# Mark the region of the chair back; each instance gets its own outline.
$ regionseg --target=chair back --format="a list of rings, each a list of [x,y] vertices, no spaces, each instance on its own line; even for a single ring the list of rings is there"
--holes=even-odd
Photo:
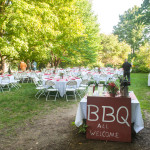
[[[45,84],[47,86],[52,86],[50,87],[55,86],[55,83],[53,81],[49,80],[47,80]]]
[[[67,88],[72,88],[76,89],[77,87],[77,81],[71,80],[67,82],[66,87]]]
[[[88,84],[88,79],[83,79],[81,83],[81,84],[86,85]]]
[[[77,81],[76,81],[70,80],[72,81],[68,81],[66,85],[70,86],[74,86],[77,85]]]
[[[10,83],[10,78],[8,77],[4,77],[1,79],[1,83]]]
[[[36,87],[40,86],[39,85],[38,81],[34,78],[33,81]]]

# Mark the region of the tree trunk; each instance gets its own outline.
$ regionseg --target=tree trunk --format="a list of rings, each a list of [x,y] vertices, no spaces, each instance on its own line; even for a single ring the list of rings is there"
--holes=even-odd
[[[59,66],[60,62],[60,60],[59,58],[56,62],[55,67],[55,69]]]
[[[1,58],[0,63],[0,74],[3,74],[5,69],[5,57],[1,55],[1,52],[0,54],[0,60]]]

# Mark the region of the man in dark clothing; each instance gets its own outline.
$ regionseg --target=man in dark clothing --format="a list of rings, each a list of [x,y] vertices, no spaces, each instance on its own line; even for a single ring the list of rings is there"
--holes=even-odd
[[[124,61],[122,68],[123,66],[124,73],[123,75],[125,79],[126,77],[127,75],[128,81],[129,83],[130,81],[130,68],[132,67],[131,64],[126,60],[128,59],[125,59],[125,63]]]

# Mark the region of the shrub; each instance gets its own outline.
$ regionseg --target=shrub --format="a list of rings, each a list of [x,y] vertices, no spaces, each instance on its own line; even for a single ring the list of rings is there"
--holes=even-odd
[[[109,67],[113,68],[113,65],[111,64],[106,64],[105,67]]]
[[[88,86],[92,84],[96,84],[94,80],[92,80],[88,82]]]

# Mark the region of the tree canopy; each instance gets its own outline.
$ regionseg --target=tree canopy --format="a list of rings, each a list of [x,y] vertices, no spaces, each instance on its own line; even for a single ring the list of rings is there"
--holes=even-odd
[[[50,63],[51,67],[56,67],[60,66],[64,67],[68,66],[82,66],[93,65],[99,61],[104,64],[109,62],[115,65],[122,62],[122,58],[123,60],[131,50],[129,46],[130,45],[132,49],[136,49],[139,45],[141,38],[143,27],[145,25],[139,25],[138,23],[134,26],[132,25],[135,21],[137,17],[136,17],[135,13],[139,12],[139,8],[135,7],[133,10],[127,11],[124,16],[120,16],[121,22],[116,28],[115,34],[119,36],[110,35],[108,36],[104,35],[100,35],[99,25],[97,22],[97,18],[91,10],[91,3],[87,0],[44,0],[1,0],[0,3],[0,70],[3,70],[4,62],[6,60],[12,63],[19,63],[20,59],[25,61],[29,60],[32,62],[34,59],[39,64],[45,64]],[[125,32],[128,27],[129,31]],[[109,61],[112,57],[114,60]],[[127,38],[130,34],[131,38]],[[129,45],[124,42],[126,41]]]
[[[86,0],[56,0],[58,1],[51,0],[47,1],[37,0],[19,0],[13,0],[9,1],[3,0],[0,4],[0,13],[1,17],[0,22],[1,23],[0,30],[0,50],[1,58],[5,56],[5,59],[21,60],[22,59],[26,60],[29,59],[30,61],[35,60],[40,63],[44,61],[45,63],[50,62],[52,67],[57,67],[62,62],[83,65],[95,62],[96,52],[99,47],[100,40],[99,35],[99,26],[96,21],[97,19],[91,11],[91,7],[90,3]]]
[[[125,58],[129,58],[128,57],[129,52],[130,54],[131,48],[127,43],[123,42],[119,42],[118,37],[112,34],[110,35],[101,34],[101,39],[102,37],[101,44],[103,46],[101,51],[99,51],[98,57],[98,61],[102,63],[100,64],[110,64],[114,66],[118,66],[122,64]]]

